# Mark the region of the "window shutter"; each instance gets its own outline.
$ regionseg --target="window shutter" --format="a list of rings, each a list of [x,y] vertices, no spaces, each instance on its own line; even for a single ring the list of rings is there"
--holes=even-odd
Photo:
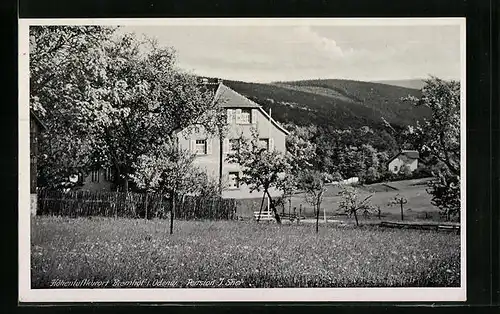
[[[206,142],[206,154],[208,155],[212,154],[212,139],[207,139]]]
[[[229,149],[230,142],[228,138],[225,138],[223,141],[223,154],[227,154],[229,152],[230,148]]]
[[[269,140],[269,151],[273,151],[274,149],[274,140],[275,139],[271,138]]]
[[[194,153],[195,152],[195,148],[196,142],[193,138],[191,141],[190,139],[190,152]]]
[[[232,124],[233,120],[233,110],[231,109],[227,109],[227,124]]]
[[[252,109],[251,112],[251,123],[253,124],[257,124],[257,118],[258,116],[257,109]]]
[[[242,110],[240,109],[236,109],[236,124],[241,124],[241,116]]]

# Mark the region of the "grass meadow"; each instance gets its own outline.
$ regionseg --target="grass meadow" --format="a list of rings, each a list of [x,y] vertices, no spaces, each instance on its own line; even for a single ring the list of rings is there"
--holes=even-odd
[[[321,287],[457,287],[460,283],[460,235],[432,231],[383,229],[377,226],[337,227],[326,224],[320,226],[320,233],[316,234],[313,224],[287,224],[281,225],[251,221],[175,221],[174,235],[168,234],[168,222],[163,220],[143,220],[103,218],[68,218],[39,216],[32,219],[31,238],[31,266],[32,288],[49,288],[54,280],[77,280],[110,281],[109,287],[125,288],[127,282],[142,281],[142,287],[158,287],[158,282],[169,282],[168,287],[214,287],[218,288]]]

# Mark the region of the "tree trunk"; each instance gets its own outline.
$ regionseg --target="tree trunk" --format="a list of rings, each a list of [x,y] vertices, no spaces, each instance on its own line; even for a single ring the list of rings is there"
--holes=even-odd
[[[219,183],[218,181],[219,187],[219,191],[221,197],[222,195],[222,186],[223,168],[223,136],[222,132],[219,132]]]
[[[279,214],[276,209],[273,201],[272,198],[269,193],[267,189],[265,191],[267,194],[269,198],[270,205],[275,217],[277,223],[280,224],[281,224],[281,220]]]
[[[401,220],[403,221],[404,220],[403,211],[403,202],[401,199],[400,203],[401,213]]]
[[[176,203],[176,196],[175,192],[172,192],[171,198],[173,199],[171,201],[172,203],[170,217],[170,234],[173,234],[173,228],[174,218]]]
[[[126,194],[129,190],[129,182],[127,176],[124,180],[124,186],[123,184],[124,190],[124,191]]]
[[[356,226],[359,226],[359,223],[357,214],[357,210],[354,210],[353,214],[354,213],[355,220],[356,222]]]
[[[148,218],[148,194],[146,191],[145,198],[145,205],[144,203],[145,209],[145,220],[149,219]]]
[[[257,218],[257,222],[261,221],[260,220],[261,214],[262,214],[262,210],[265,198],[265,194],[266,195],[264,191],[263,195],[260,208],[258,217]]]
[[[314,206],[316,207],[316,233],[320,232],[319,231],[319,215],[320,209],[318,205]]]

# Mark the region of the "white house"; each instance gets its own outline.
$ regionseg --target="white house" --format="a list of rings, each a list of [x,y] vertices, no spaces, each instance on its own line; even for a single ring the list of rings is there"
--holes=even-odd
[[[228,87],[221,80],[205,83],[214,89],[214,97],[219,101],[221,106],[226,110],[227,122],[229,129],[222,141],[223,144],[221,148],[219,138],[206,132],[201,128],[195,132],[185,129],[177,133],[177,137],[180,147],[187,149],[196,154],[195,165],[206,170],[208,174],[216,178],[220,175],[220,166],[222,162],[222,180],[228,184],[222,196],[226,198],[257,198],[262,197],[262,192],[250,192],[249,188],[239,182],[243,172],[240,165],[226,162],[227,155],[237,149],[240,136],[251,137],[253,127],[259,132],[259,140],[262,146],[271,151],[275,150],[285,152],[286,136],[290,133],[279,124],[258,104]],[[282,192],[275,189],[270,189],[271,196],[279,196]]]
[[[409,170],[412,172],[418,168],[419,152],[414,150],[402,150],[388,161],[388,169],[390,172],[397,173],[401,171],[403,167],[408,166]]]

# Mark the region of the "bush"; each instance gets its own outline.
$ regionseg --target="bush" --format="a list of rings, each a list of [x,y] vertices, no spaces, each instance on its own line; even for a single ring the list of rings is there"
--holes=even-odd
[[[418,179],[422,178],[431,177],[432,175],[431,171],[426,167],[424,166],[420,167],[419,167],[415,170],[413,172],[411,176],[412,179]]]
[[[440,174],[438,178],[429,182],[429,186],[428,193],[432,195],[431,203],[439,208],[447,220],[460,217],[460,211],[461,207],[460,200],[460,177],[449,174]]]
[[[401,167],[398,173],[398,176],[401,178],[411,178],[412,176],[412,172],[409,166],[407,165],[405,165]]]

